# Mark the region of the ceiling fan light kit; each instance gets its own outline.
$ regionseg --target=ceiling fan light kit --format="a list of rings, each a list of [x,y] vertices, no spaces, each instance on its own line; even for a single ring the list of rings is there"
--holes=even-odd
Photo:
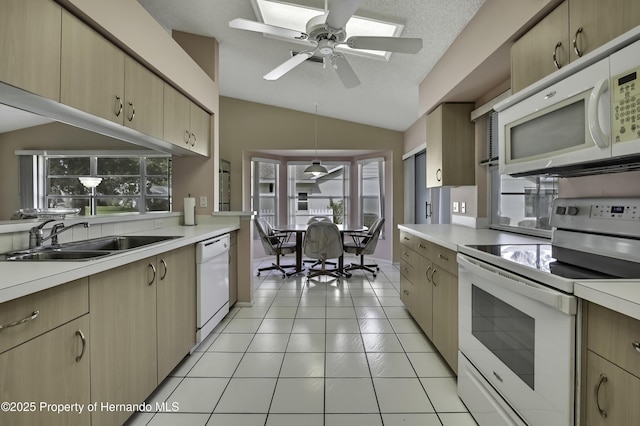
[[[410,38],[363,36],[355,36],[348,38],[345,30],[346,25],[360,5],[361,0],[333,0],[327,13],[313,17],[306,23],[306,33],[240,18],[230,21],[229,25],[233,28],[263,33],[293,40],[306,40],[315,45],[312,50],[304,51],[297,54],[262,77],[267,80],[276,80],[302,63],[315,55],[328,59],[346,89],[358,86],[360,82],[355,72],[343,54],[334,52],[336,47],[343,44],[353,49],[372,50],[402,53],[417,53],[422,47],[422,38]]]

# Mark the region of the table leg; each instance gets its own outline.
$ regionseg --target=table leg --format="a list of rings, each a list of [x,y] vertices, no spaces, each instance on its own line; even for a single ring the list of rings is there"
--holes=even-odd
[[[302,266],[302,250],[303,236],[303,232],[296,232],[296,266],[295,271],[288,273],[285,275],[290,276],[306,272]]]

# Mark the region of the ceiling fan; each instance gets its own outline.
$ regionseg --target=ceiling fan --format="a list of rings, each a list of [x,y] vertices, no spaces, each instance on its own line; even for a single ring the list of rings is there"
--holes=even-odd
[[[349,63],[343,54],[334,50],[338,45],[344,44],[353,49],[375,50],[402,53],[417,53],[422,47],[422,39],[418,38],[359,36],[347,37],[345,29],[347,23],[358,8],[362,0],[333,0],[327,13],[311,18],[306,25],[306,32],[289,29],[240,18],[235,19],[229,22],[230,27],[250,31],[273,35],[294,40],[306,40],[315,45],[314,49],[300,52],[262,77],[267,80],[276,80],[306,60],[315,55],[321,56],[325,64],[330,63],[345,87],[350,88],[358,86],[360,81]]]

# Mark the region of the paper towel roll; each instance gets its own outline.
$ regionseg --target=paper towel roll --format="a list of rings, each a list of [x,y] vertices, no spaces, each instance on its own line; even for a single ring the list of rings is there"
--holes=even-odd
[[[184,224],[188,226],[195,225],[195,198],[184,198]]]

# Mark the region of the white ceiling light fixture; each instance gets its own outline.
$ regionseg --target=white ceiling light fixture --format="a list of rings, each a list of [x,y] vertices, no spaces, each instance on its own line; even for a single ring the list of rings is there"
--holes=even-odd
[[[323,166],[318,158],[318,105],[319,104],[315,103],[315,160],[312,161],[311,165],[305,168],[304,173],[310,175],[314,177],[319,177],[328,173],[328,170]]]

